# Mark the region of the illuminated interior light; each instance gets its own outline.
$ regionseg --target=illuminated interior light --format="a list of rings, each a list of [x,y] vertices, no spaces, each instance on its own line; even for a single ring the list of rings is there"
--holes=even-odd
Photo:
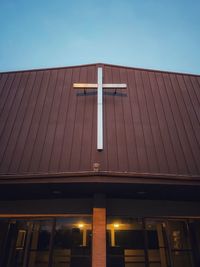
[[[85,226],[83,225],[85,224],[82,223],[78,224],[79,229],[80,228],[83,228]]]
[[[114,223],[114,228],[119,228],[119,224],[118,223]]]

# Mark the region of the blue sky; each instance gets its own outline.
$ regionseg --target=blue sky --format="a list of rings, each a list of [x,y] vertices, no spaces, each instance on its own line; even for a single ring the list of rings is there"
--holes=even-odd
[[[0,23],[1,27],[0,38],[0,71],[66,66],[99,62],[137,67],[194,73],[200,74],[200,0],[194,0],[92,0],[32,0],[0,0]]]

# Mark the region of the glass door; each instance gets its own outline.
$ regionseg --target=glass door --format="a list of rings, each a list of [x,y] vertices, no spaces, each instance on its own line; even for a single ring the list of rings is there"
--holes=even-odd
[[[107,231],[107,267],[124,267],[122,266],[130,267],[134,266],[135,267],[145,267],[146,258],[145,243],[145,237],[143,229],[143,224],[142,220],[138,220],[130,218],[108,218]]]
[[[91,222],[91,218],[87,217],[83,218],[71,217],[72,218],[61,219],[57,220],[54,233],[53,250],[52,267],[75,267],[79,266],[83,267],[87,267],[91,266],[91,231],[92,227]]]
[[[41,220],[39,221],[34,221],[32,222],[32,226],[30,230],[29,240],[27,240],[28,244],[27,245],[27,251],[25,259],[24,257],[24,262],[26,262],[26,266],[31,267],[48,267],[50,257],[51,249],[51,244],[52,234],[54,222],[53,220]]]
[[[87,267],[91,267],[91,233],[92,225],[90,216],[80,217],[76,216],[76,217],[57,218],[47,219],[33,219],[29,220],[17,219],[0,220],[0,267],[73,267],[78,266]]]
[[[200,220],[178,219],[173,219],[143,218],[139,219],[129,218],[118,218],[110,217],[107,221],[107,267],[200,267]]]
[[[1,249],[0,254],[1,252],[0,262],[2,267],[6,267],[15,266],[23,267],[23,261],[25,253],[26,247],[26,241],[28,237],[28,235],[30,223],[25,221],[14,220],[10,220],[8,221],[2,221],[0,222],[1,232]],[[2,230],[2,226],[4,230],[3,232]]]
[[[194,251],[192,248],[192,237],[190,234],[188,220],[168,220],[167,225],[167,229],[169,236],[169,244],[171,251],[171,257],[172,265],[175,267],[191,267],[195,266],[194,257]]]

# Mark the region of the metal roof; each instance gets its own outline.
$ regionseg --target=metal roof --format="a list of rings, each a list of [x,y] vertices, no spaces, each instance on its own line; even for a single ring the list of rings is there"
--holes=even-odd
[[[60,68],[0,73],[0,176],[15,174],[19,176],[26,174],[55,174],[73,172],[93,172],[93,163],[100,163],[100,172],[128,173],[151,175],[173,175],[200,176],[200,76],[189,74],[174,73],[102,64],[105,83],[127,83],[127,89],[120,90],[116,95],[114,91],[104,91],[104,150],[100,152],[96,150],[96,130],[97,104],[96,89],[85,94],[73,89],[73,83],[77,82],[90,83],[97,83],[97,68],[99,64],[88,65]]]

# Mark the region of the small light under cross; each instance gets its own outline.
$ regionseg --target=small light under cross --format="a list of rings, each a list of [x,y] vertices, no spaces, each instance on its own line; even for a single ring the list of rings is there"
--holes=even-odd
[[[83,90],[90,89],[97,89],[97,150],[101,151],[102,149],[103,151],[103,89],[123,89],[127,87],[127,85],[125,84],[113,84],[107,83],[109,84],[103,84],[103,72],[102,67],[98,67],[97,74],[97,80],[98,78],[97,84],[87,83],[74,83],[73,86],[76,89],[85,89]]]

